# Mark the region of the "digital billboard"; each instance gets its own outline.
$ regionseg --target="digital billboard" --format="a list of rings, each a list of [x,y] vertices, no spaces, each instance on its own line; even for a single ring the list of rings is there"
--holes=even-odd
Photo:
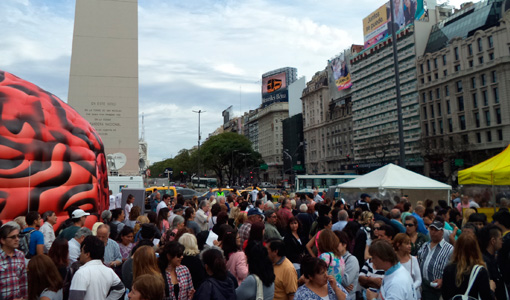
[[[287,73],[283,72],[278,74],[267,77],[262,78],[262,93],[263,95],[281,90],[283,90],[287,87],[286,80],[286,74]]]
[[[338,91],[350,88],[352,86],[351,77],[345,57],[344,53],[342,53],[332,60],[328,66],[329,68],[328,73],[332,74],[336,87]]]
[[[393,0],[394,6],[394,12],[395,20],[391,21],[390,2],[385,3],[375,11],[365,18],[363,20],[364,44],[365,49],[370,47],[376,44],[385,38],[390,34],[392,29],[396,32],[417,20],[423,16],[424,12],[423,0]]]

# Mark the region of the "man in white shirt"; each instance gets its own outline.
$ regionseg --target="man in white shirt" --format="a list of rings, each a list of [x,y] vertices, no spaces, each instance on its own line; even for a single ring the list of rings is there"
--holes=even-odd
[[[169,206],[171,198],[169,194],[164,194],[163,197],[162,201],[157,205],[156,210],[156,212],[159,216],[159,212],[161,208],[164,208]]]
[[[115,197],[113,194],[113,193],[110,189],[109,192],[109,201],[110,205],[109,206],[109,210],[112,210],[116,208]]]
[[[43,214],[43,218],[44,224],[40,227],[39,231],[43,234],[44,238],[44,253],[46,253],[47,254],[49,250],[55,239],[55,234],[53,226],[55,225],[57,221],[57,217],[54,211],[48,211]]]
[[[255,184],[253,185],[253,189],[250,193],[250,201],[251,203],[255,202],[258,198],[257,197],[258,192],[259,192],[257,188],[257,185]]]
[[[324,199],[319,195],[319,192],[316,188],[313,192],[314,197],[313,200],[314,201],[317,203],[321,203]]]
[[[210,207],[210,203],[206,200],[202,200],[199,206],[199,210],[196,212],[195,221],[199,226],[202,231],[205,231],[209,229],[209,219],[211,216],[210,212],[209,214]]]
[[[122,194],[120,191],[117,195],[116,193],[115,200],[115,208],[121,208],[122,210]]]
[[[81,248],[80,261],[83,265],[76,272],[71,282],[69,294],[69,299],[78,300],[91,300],[104,299],[117,300],[124,294],[125,288],[121,281],[112,269],[105,266],[101,260],[104,255],[105,249],[103,242],[96,237],[92,236],[88,236],[82,243]]]
[[[92,234],[91,230],[85,227],[81,227],[76,233],[74,238],[72,238],[69,242],[69,265],[77,261],[80,255],[81,251],[81,244],[83,241],[87,236],[91,236]]]

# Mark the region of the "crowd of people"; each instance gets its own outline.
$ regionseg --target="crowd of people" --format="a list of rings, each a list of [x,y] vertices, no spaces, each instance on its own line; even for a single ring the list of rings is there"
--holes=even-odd
[[[395,199],[395,207],[384,207],[383,202],[364,193],[351,207],[342,200],[335,201],[319,195],[317,191],[312,194],[283,194],[276,201],[255,186],[251,193],[238,197],[234,190],[227,198],[220,188],[218,193],[209,192],[207,199],[200,201],[195,198],[185,201],[182,195],[160,195],[156,189],[149,197],[151,209],[145,213],[133,203],[134,198],[130,195],[125,206],[114,205],[97,216],[99,221],[89,228],[84,225],[90,213],[74,207],[69,209],[69,219],[58,225],[56,213],[32,211],[0,226],[0,299],[56,300],[67,299],[141,299],[150,300],[173,299],[332,299],[349,300],[374,299],[447,300],[463,294],[478,299],[510,299],[510,214],[506,208],[500,208],[489,223],[486,215],[477,212],[477,202],[468,196],[452,196],[450,207],[446,201],[411,201],[407,198]]]

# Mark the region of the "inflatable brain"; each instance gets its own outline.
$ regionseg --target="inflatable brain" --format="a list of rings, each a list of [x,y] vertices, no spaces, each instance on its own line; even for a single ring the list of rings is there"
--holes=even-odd
[[[63,219],[67,218],[67,209],[72,205],[96,215],[107,206],[108,196],[107,171],[103,144],[95,129],[72,108],[57,97],[33,84],[6,72],[0,71],[0,219],[6,221],[25,214],[29,210],[39,211],[41,214],[49,210],[55,211]],[[88,225],[95,220],[87,220]]]

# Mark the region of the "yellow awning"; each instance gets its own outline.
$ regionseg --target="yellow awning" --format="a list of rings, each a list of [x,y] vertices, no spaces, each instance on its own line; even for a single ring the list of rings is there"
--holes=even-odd
[[[504,151],[493,157],[470,168],[460,171],[459,170],[458,182],[463,185],[467,184],[488,185],[510,185],[510,144]]]

